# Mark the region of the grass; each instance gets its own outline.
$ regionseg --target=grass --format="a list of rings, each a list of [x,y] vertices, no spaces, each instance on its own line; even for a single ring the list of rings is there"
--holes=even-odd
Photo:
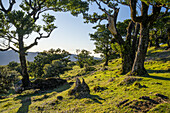
[[[77,66],[74,67],[74,69],[67,72],[60,77],[66,79],[70,82],[75,82],[75,77],[84,78],[86,83],[90,86],[90,96],[86,98],[78,99],[74,98],[74,96],[69,96],[68,91],[70,90],[70,86],[63,86],[59,88],[39,93],[33,90],[26,91],[21,94],[12,94],[8,96],[8,98],[0,100],[0,113],[7,113],[38,113],[42,112],[47,113],[51,112],[52,113],[74,112],[89,113],[104,113],[111,112],[115,113],[119,112],[121,113],[128,112],[126,113],[135,112],[142,112],[142,111],[132,108],[134,106],[140,107],[142,103],[146,104],[150,101],[139,99],[142,96],[148,96],[152,100],[158,99],[158,97],[154,95],[158,93],[164,95],[170,98],[170,71],[169,73],[170,65],[170,61],[162,59],[157,58],[153,53],[160,54],[166,56],[169,51],[166,51],[161,48],[156,50],[152,48],[148,50],[148,54],[147,58],[150,58],[145,63],[145,67],[148,72],[150,76],[146,77],[136,77],[142,80],[135,81],[131,84],[119,85],[127,76],[123,75],[120,75],[121,59],[116,59],[110,62],[107,68],[109,70],[100,70],[102,67],[102,63],[96,66],[97,71],[85,75],[77,76],[80,73],[82,73],[83,69],[81,69]],[[153,104],[149,109],[148,113],[170,113],[170,102],[168,98],[167,100],[158,104]],[[95,92],[93,88],[97,86],[103,87],[106,89],[98,92]],[[129,99],[128,103],[130,104],[126,106],[123,105],[117,106],[120,102],[125,100]],[[62,96],[63,100],[56,99],[58,96]],[[135,84],[139,84],[142,86],[147,86],[142,88]],[[140,108],[145,107],[144,105]],[[71,88],[75,87],[73,85]]]

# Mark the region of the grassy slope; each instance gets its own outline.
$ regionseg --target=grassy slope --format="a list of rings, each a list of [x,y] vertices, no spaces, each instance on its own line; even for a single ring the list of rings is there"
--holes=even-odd
[[[160,93],[169,97],[170,99],[170,74],[168,70],[170,67],[170,51],[165,51],[161,49],[154,50],[153,48],[150,48],[148,52],[147,60],[145,63],[145,67],[151,76],[147,77],[139,77],[143,80],[136,82],[130,85],[126,85],[120,86],[119,84],[128,76],[120,75],[121,59],[116,59],[109,63],[108,70],[102,71],[98,70],[97,72],[82,76],[79,78],[84,78],[86,82],[89,86],[91,91],[91,96],[87,98],[76,99],[72,96],[68,96],[68,92],[71,88],[68,86],[64,86],[58,89],[56,89],[42,93],[37,93],[33,90],[26,91],[20,94],[9,95],[9,98],[3,99],[0,100],[0,112],[4,113],[27,112],[31,113],[38,112],[80,112],[84,113],[85,112],[89,113],[98,112],[122,112],[120,113],[128,112],[132,112],[136,111],[128,106],[123,107],[123,106],[118,107],[116,106],[119,102],[129,98],[129,101],[135,100],[142,101],[139,97],[144,96],[148,96],[152,99],[156,98],[155,94]],[[153,113],[154,112],[163,112],[170,113],[170,102],[169,100],[157,105],[156,105],[151,108],[149,112]],[[63,78],[67,78],[69,82],[75,82],[75,76],[82,70],[75,66],[74,70],[68,72],[61,76]],[[104,91],[96,92],[92,89],[96,86],[104,87],[106,88]],[[133,84],[137,83],[139,83],[146,86],[148,88],[141,88]],[[56,96],[63,96],[63,100],[58,100]],[[98,65],[96,67],[100,69],[101,65]],[[112,79],[111,78],[115,79],[112,81],[108,81]],[[73,88],[74,84],[72,87]]]

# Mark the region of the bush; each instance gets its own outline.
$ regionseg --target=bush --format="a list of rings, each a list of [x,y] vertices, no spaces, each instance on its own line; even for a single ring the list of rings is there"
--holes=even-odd
[[[59,75],[65,73],[63,72],[71,69],[68,67],[67,66],[64,62],[58,60],[54,60],[54,62],[53,60],[51,64],[46,64],[44,67],[44,71],[43,69],[44,73],[44,77],[52,77],[56,76],[59,77]]]
[[[20,80],[18,79],[19,73],[16,71],[10,71],[7,67],[3,66],[1,67],[0,68],[0,94],[3,93],[8,93],[9,90],[13,88],[14,84],[17,80]]]
[[[76,65],[76,63],[74,62],[70,62],[69,61],[68,66],[72,67]]]

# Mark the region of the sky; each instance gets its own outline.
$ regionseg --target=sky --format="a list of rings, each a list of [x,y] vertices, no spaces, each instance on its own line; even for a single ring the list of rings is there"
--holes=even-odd
[[[94,24],[88,24],[84,23],[84,19],[83,19],[82,15],[80,15],[77,17],[73,16],[68,12],[65,13],[59,12],[48,11],[47,13],[49,13],[55,16],[56,18],[55,24],[57,27],[52,33],[49,38],[39,40],[38,44],[39,45],[35,46],[28,51],[33,52],[40,52],[44,50],[48,50],[52,48],[55,49],[59,48],[64,49],[67,51],[68,51],[73,54],[76,54],[76,49],[81,49],[79,50],[85,49],[92,52],[93,53],[92,55],[99,57],[99,54],[94,54],[93,49],[94,51],[95,47],[94,42],[90,40],[89,32],[90,33],[94,33],[95,31],[95,30],[91,28],[96,25]],[[130,18],[130,8],[126,6],[120,6],[120,9],[118,17],[118,21],[122,21]],[[97,5],[94,4],[90,6],[90,13],[96,12],[101,13],[101,11],[99,10]],[[35,36],[33,34],[27,41],[26,39],[26,44],[32,43]],[[14,9],[18,9],[18,4],[14,4]],[[6,3],[9,0],[3,0],[5,5]],[[40,25],[42,21],[38,21],[38,22]]]

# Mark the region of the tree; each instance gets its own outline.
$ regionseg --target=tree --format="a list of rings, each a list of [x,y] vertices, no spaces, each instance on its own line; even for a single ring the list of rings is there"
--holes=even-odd
[[[159,17],[159,16],[161,9],[162,5],[164,5],[165,4],[160,4],[160,2],[155,0],[150,2],[151,1],[142,0],[141,3],[141,7],[140,12],[141,10],[141,15],[139,16],[137,16],[137,2],[140,2],[136,0],[130,0],[130,4],[129,4],[131,11],[131,17],[134,22],[138,22],[140,25],[140,36],[138,48],[134,63],[132,68],[131,75],[136,75],[141,76],[148,75],[148,74],[144,67],[144,63],[147,50],[149,38],[149,29],[153,24]],[[148,14],[149,6],[150,5],[152,5],[152,13],[150,15]],[[168,10],[168,9],[164,12],[166,13]]]
[[[84,50],[84,49],[80,51],[78,48],[76,51],[77,52],[77,56],[74,57],[78,60],[77,63],[80,67],[81,68],[83,68],[85,64],[89,65],[93,65],[94,63],[94,61],[92,60],[94,60],[92,56],[89,55],[91,54],[90,51]]]
[[[150,46],[155,46],[157,48],[161,46],[158,44],[162,43],[166,43],[168,44],[168,48],[170,47],[168,38],[168,29],[170,25],[169,19],[170,21],[170,16],[167,16],[159,19],[155,22],[154,23],[150,30],[149,35],[150,33]],[[163,15],[163,13],[160,14]],[[170,12],[169,13],[170,15]]]
[[[28,71],[32,76],[37,77],[42,77],[44,73],[43,69],[46,64],[50,64],[49,65],[53,62],[51,61],[57,60],[61,61],[63,64],[68,65],[66,64],[70,61],[69,58],[70,53],[64,50],[61,50],[59,47],[58,49],[54,50],[56,49],[51,49],[48,51],[46,51],[38,53],[38,55],[33,59],[35,59],[34,62],[30,63],[29,63],[28,67]]]
[[[59,60],[53,60],[51,64],[46,64],[43,68],[44,73],[43,77],[55,77],[53,76],[61,77],[58,75],[63,74],[65,74],[63,73],[71,68],[68,68],[68,67],[66,63]]]
[[[109,30],[112,34],[114,37],[111,42],[114,43],[118,43],[118,44],[120,47],[120,55],[122,59],[122,74],[125,74],[129,72],[132,68],[135,56],[137,45],[137,37],[139,30],[139,24],[132,21],[130,21],[128,26],[127,27],[126,33],[120,31],[118,31],[122,29],[120,27],[119,30],[116,21],[117,23],[117,17],[119,12],[119,8],[117,8],[118,5],[115,0],[106,0],[108,1],[102,0],[88,0],[91,2],[96,3],[101,11],[105,13],[101,14],[93,13],[93,15],[88,14],[84,14],[84,18],[85,18],[87,23],[89,22],[94,23],[99,22],[99,25],[102,20],[106,20],[108,21],[108,25],[107,26]],[[106,6],[107,6],[107,8],[103,7]],[[125,39],[123,39],[124,37],[125,35]]]
[[[14,84],[17,80],[18,82],[18,76],[21,75],[17,72],[13,70],[12,71],[7,68],[7,66],[0,66],[0,94],[7,93],[8,91],[14,87]]]
[[[22,77],[23,75],[22,81],[22,85],[25,89],[26,88],[30,86],[30,82],[29,77],[27,70],[26,57],[26,53],[29,49],[38,44],[38,40],[42,39],[43,38],[48,38],[56,27],[53,23],[55,19],[55,17],[48,14],[44,14],[44,12],[48,10],[61,11],[68,11],[70,10],[73,15],[76,15],[82,12],[87,9],[87,4],[86,2],[82,2],[79,0],[66,1],[64,0],[55,1],[51,0],[23,0],[21,4],[20,3],[20,7],[22,10],[17,11],[12,9],[14,4],[17,2],[14,0],[9,0],[9,8],[5,9],[2,0],[0,0],[0,17],[1,15],[0,24],[0,38],[6,39],[6,43],[5,40],[1,46],[2,47],[0,50],[3,51],[10,49],[14,50],[14,51],[19,53],[20,60],[22,71]],[[35,37],[34,42],[31,44],[27,46],[24,42],[25,39],[29,38],[30,34],[32,34],[34,32],[38,33],[39,36]],[[42,13],[43,20],[45,24],[43,25],[37,25],[36,23],[39,19],[41,15]],[[46,35],[43,34],[42,31],[46,32]],[[12,27],[12,29],[10,25],[14,25]]]
[[[112,48],[111,47],[111,43],[110,43],[112,38],[112,34],[110,32],[106,27],[106,25],[98,25],[95,27],[93,27],[97,29],[97,30],[94,34],[90,34],[91,40],[95,41],[94,43],[96,47],[94,51],[96,53],[102,53],[103,56],[104,54],[105,62],[104,66],[108,66],[108,61],[110,58],[113,52]]]
[[[43,38],[48,38],[52,32],[56,27],[53,23],[55,19],[55,17],[48,14],[44,14],[43,16],[43,20],[45,23],[45,25],[43,25],[43,31],[47,33],[47,35],[46,36],[41,33],[40,31],[42,26],[40,25],[36,25],[36,21],[38,20],[39,16],[43,11],[42,12],[42,8],[45,8],[44,3],[45,5],[45,2],[39,1],[40,2],[32,1],[34,2],[30,1],[28,2],[24,0],[20,6],[24,11],[18,10],[19,11],[13,10],[13,12],[11,8],[11,10],[7,12],[4,8],[3,4],[1,4],[1,12],[0,12],[3,18],[0,20],[1,22],[5,21],[6,25],[1,27],[2,31],[1,32],[1,37],[10,43],[7,43],[9,44],[3,43],[3,46],[7,46],[6,47],[11,49],[18,53],[19,53],[19,55],[21,66],[22,72],[21,72],[23,77],[22,80],[22,84],[24,88],[29,87],[30,84],[29,77],[27,70],[26,57],[26,53],[29,49],[38,44],[38,42],[37,41]],[[35,32],[39,34],[39,36],[35,38],[34,42],[31,44],[27,46],[25,45],[24,40],[25,39],[27,39],[31,33],[32,33]],[[10,29],[9,25],[12,24],[15,29],[16,30]],[[11,2],[14,3],[14,0]],[[28,12],[23,12],[26,11]]]

